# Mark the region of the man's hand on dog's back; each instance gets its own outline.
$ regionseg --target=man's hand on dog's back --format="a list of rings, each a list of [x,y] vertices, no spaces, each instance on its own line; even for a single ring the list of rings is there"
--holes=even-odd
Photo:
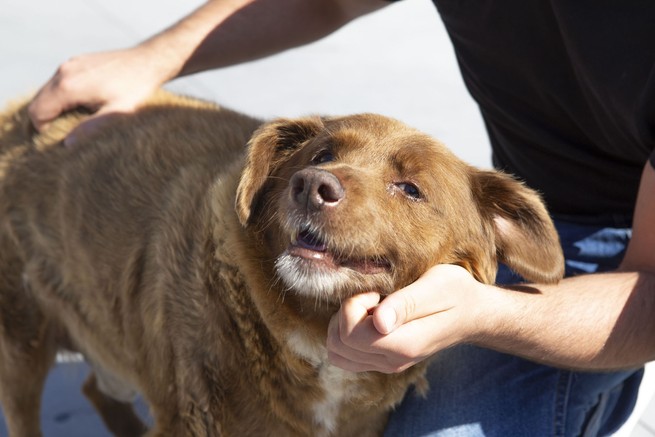
[[[133,112],[160,84],[154,73],[155,69],[143,64],[137,48],[123,51],[97,53],[73,58],[61,65],[55,74],[39,91],[29,106],[29,114],[35,128],[39,131],[47,129],[49,123],[61,114],[71,110],[81,108],[93,113],[88,119],[67,136],[65,145],[73,145],[78,139],[87,135],[100,126],[109,114]]]
[[[61,65],[52,78],[41,88],[29,108],[30,117],[35,128],[41,132],[53,120],[66,111],[82,108],[94,114],[67,137],[65,145],[72,145],[76,140],[94,130],[111,114],[133,112],[155,90],[165,83],[177,77],[254,60],[320,39],[358,17],[390,4],[383,0],[316,0],[310,3],[303,0],[280,0],[273,2],[247,0],[215,1],[207,2],[177,23],[160,33],[131,48],[85,55],[73,58]]]

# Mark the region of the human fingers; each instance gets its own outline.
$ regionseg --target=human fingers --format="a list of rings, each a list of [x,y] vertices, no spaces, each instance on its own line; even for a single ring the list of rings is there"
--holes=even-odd
[[[366,360],[353,359],[339,355],[335,353],[330,353],[329,358],[329,363],[344,370],[359,373],[373,371],[384,373],[396,373],[401,370],[397,370],[388,365],[384,356],[380,356],[374,357],[375,356],[366,357]]]
[[[148,54],[136,49],[93,53],[72,58],[61,64],[53,76],[38,92],[28,107],[28,113],[35,128],[41,131],[55,118],[66,111],[81,107],[89,111],[107,113],[118,108],[123,112],[129,112],[136,107],[160,85],[161,79],[152,72],[151,64],[143,60],[148,58]]]
[[[422,361],[437,351],[453,345],[460,341],[458,329],[457,316],[448,312],[441,312],[406,322],[387,335],[382,336],[380,340],[375,343],[374,349],[384,353],[385,359],[380,364],[384,373],[394,373],[402,371]]]
[[[28,114],[35,129],[40,132],[47,128],[48,124],[62,113],[69,108],[70,103],[63,99],[59,87],[59,80],[57,72],[38,92],[28,106]]]
[[[339,310],[331,319],[328,329],[328,347],[337,352],[342,349],[356,347],[362,348],[368,344],[374,339],[370,336],[381,336],[374,328],[371,321],[370,314],[379,302],[380,298],[380,294],[373,292],[359,294],[351,297],[343,301]]]
[[[72,57],[60,65],[52,77],[42,86],[28,106],[28,114],[34,127],[39,131],[43,131],[48,125],[52,121],[64,112],[81,107],[93,112],[102,107],[106,100],[106,88],[111,87],[116,74],[108,74],[98,77],[98,59],[103,59],[106,55],[102,53]]]
[[[328,331],[328,356],[331,363],[341,368],[355,372],[368,371],[377,371],[385,373],[400,372],[425,359],[436,351],[460,341],[462,332],[459,311],[448,311],[455,306],[457,299],[450,300],[442,297],[433,287],[440,287],[440,281],[444,282],[444,296],[462,294],[452,291],[452,287],[459,287],[459,276],[470,276],[466,271],[460,272],[457,267],[446,266],[432,269],[411,287],[401,290],[387,297],[378,305],[379,296],[375,293],[368,293],[345,300],[336,315],[332,318]],[[390,333],[382,334],[374,323],[376,312],[396,293],[410,293],[411,297],[404,297],[392,303],[391,309],[399,308],[408,315],[406,319],[397,318],[401,323]],[[439,305],[417,305],[426,298],[442,303]]]
[[[382,371],[383,367],[380,365],[385,363],[386,359],[383,354],[366,352],[348,346],[340,337],[339,324],[339,316],[335,315],[331,320],[328,330],[328,338],[327,342],[328,352],[328,359],[330,363],[342,369],[354,372],[372,371]],[[369,317],[367,330],[376,331],[371,322]],[[361,322],[366,325],[366,319]]]
[[[338,332],[338,340],[343,344],[361,349],[368,345],[380,335],[373,327],[370,315],[375,309],[380,300],[380,295],[375,292],[368,292],[355,295],[343,301],[339,310],[336,315]]]
[[[337,345],[333,344],[335,336],[329,339],[328,356],[330,362],[334,365],[343,369],[355,372],[370,371],[376,371],[384,373],[395,373],[403,371],[428,357],[438,350],[453,344],[455,337],[451,328],[454,324],[451,317],[441,317],[437,315],[411,321],[399,327],[389,335],[380,335],[372,324],[372,320],[370,316],[365,319],[354,329],[350,335],[342,339],[337,338]],[[333,329],[338,324],[336,316],[331,322],[332,336],[338,332]]]
[[[356,295],[343,301],[339,311],[332,317],[328,329],[327,344],[329,360],[340,367],[355,371],[361,371],[362,369],[355,370],[352,366],[344,366],[338,365],[348,362],[355,362],[361,364],[374,364],[379,358],[376,353],[371,358],[366,348],[380,335],[373,326],[371,318],[369,314],[378,303],[380,298],[378,293],[371,292]]]
[[[438,265],[430,269],[415,282],[387,296],[374,311],[372,316],[374,325],[381,334],[388,334],[407,322],[418,319],[437,313],[447,311],[453,308],[469,287],[475,287],[477,283],[467,271],[461,267],[453,265]]]

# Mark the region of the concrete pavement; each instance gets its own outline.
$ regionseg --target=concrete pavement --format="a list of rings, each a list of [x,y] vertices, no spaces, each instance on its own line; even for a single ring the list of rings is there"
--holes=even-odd
[[[170,85],[171,89],[220,102],[226,106],[263,117],[376,112],[398,118],[442,140],[458,155],[472,164],[484,167],[490,167],[489,147],[477,109],[464,89],[449,42],[431,2],[424,0],[405,0],[348,26],[318,43],[266,59],[176,81]],[[198,1],[160,0],[156,1],[46,0],[3,0],[0,15],[0,102],[33,92],[50,76],[62,61],[77,54],[117,48],[132,45],[170,24],[202,2]],[[46,437],[108,436],[88,404],[78,392],[86,371],[83,363],[58,365],[49,379],[45,394],[42,418]],[[618,435],[629,436],[655,388],[650,372],[646,386],[649,396],[643,396],[634,419]],[[634,435],[650,425],[644,420]],[[5,435],[3,420],[0,416],[0,436]]]

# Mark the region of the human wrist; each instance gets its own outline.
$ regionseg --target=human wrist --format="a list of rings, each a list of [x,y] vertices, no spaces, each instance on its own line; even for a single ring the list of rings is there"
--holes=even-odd
[[[552,347],[561,344],[560,340],[549,341],[544,335],[544,327],[549,326],[556,329],[548,335],[561,340],[562,331],[552,326],[552,319],[544,318],[544,314],[548,311],[542,290],[526,285],[500,286],[486,285],[486,292],[479,295],[478,312],[477,316],[480,322],[474,338],[470,343],[480,347],[520,356],[544,363],[552,363],[557,350]]]
[[[157,87],[162,85],[179,76],[183,68],[185,61],[185,55],[177,51],[174,46],[167,45],[165,41],[161,41],[157,39],[147,40],[129,50],[136,61],[142,63],[142,67],[141,72]]]
[[[220,22],[244,4],[252,0],[235,0],[230,2],[209,1],[187,16],[172,26],[144,41],[134,48],[134,52],[143,56],[148,60],[150,73],[159,83],[160,85],[173,79],[205,70],[211,66],[205,57],[214,55],[215,50],[203,49],[205,45],[213,46],[212,32]]]
[[[512,307],[510,291],[504,288],[489,284],[479,283],[476,287],[472,289],[472,295],[470,305],[468,305],[468,311],[471,319],[470,328],[466,334],[464,342],[484,347],[494,348],[498,343],[502,342],[501,338],[506,337],[512,325],[513,314],[507,310]]]

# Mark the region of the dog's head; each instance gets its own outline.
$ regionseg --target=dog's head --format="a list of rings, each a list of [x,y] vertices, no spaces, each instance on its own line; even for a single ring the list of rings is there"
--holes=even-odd
[[[310,118],[274,121],[260,128],[250,141],[248,158],[237,193],[236,209],[242,224],[255,233],[263,244],[266,257],[274,258],[277,275],[288,288],[299,294],[333,302],[358,292],[374,290],[386,294],[412,282],[431,266],[441,263],[458,264],[468,269],[480,282],[494,282],[498,261],[503,262],[528,280],[552,282],[562,277],[563,260],[556,232],[539,195],[505,174],[475,169],[458,159],[439,142],[397,121],[377,115],[365,114],[337,118]]]

